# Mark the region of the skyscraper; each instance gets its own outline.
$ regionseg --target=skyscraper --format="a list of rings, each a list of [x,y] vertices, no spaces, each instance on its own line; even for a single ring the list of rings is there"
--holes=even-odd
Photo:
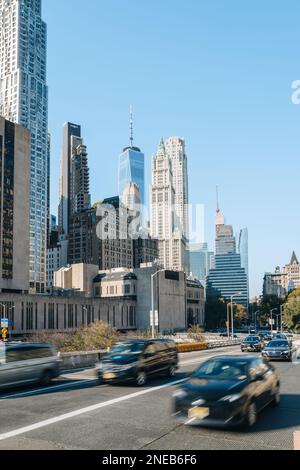
[[[123,196],[124,191],[128,184],[128,183],[132,182],[136,184],[139,190],[140,194],[140,200],[143,207],[145,204],[145,170],[144,155],[139,148],[133,145],[134,140],[133,135],[133,127],[132,112],[131,110],[130,125],[131,130],[130,139],[130,145],[124,148],[122,153],[119,158],[118,179],[118,187],[119,197],[122,202]]]
[[[30,195],[30,260],[29,264],[31,289],[44,293],[46,278],[47,218],[49,213],[48,182],[48,144],[47,140],[48,120],[48,90],[46,80],[46,59],[47,35],[46,26],[41,17],[41,0],[0,0],[0,115],[31,130]]]
[[[59,197],[58,220],[59,232],[67,236],[69,232],[69,228],[71,213],[71,164],[74,146],[73,143],[75,138],[81,138],[81,129],[80,125],[68,122],[63,125],[63,134],[62,149],[60,167],[60,178]]]
[[[186,244],[186,240],[179,226],[175,226],[176,209],[175,211],[175,192],[173,184],[172,162],[167,153],[163,139],[162,138],[157,152],[152,161],[152,175],[151,198],[151,236],[159,241],[159,260],[161,265],[167,269],[183,270],[188,272],[188,265]]]
[[[30,132],[22,127],[0,117],[0,242],[0,291],[5,292],[17,292],[28,291],[29,287],[29,184],[30,162]],[[9,312],[1,312],[5,314]]]
[[[246,228],[242,228],[244,229],[241,229],[239,234],[238,251],[241,257],[241,265],[245,270],[249,281],[249,276],[248,255],[248,229]]]
[[[246,269],[241,265],[241,254],[236,252],[236,241],[233,235],[233,229],[231,225],[226,225],[224,216],[218,206],[216,214],[216,254],[214,258],[214,268],[210,269],[207,279],[207,297],[219,297],[230,300],[233,295],[235,303],[248,307],[249,296],[248,287],[248,277]],[[243,233],[243,242],[241,241],[240,246],[243,247],[243,252],[245,256],[246,230]],[[243,262],[246,262],[245,257]]]
[[[190,244],[189,248],[190,262],[190,270],[192,274],[202,281],[205,282],[205,281],[210,269],[212,268],[212,259],[215,253],[208,251],[208,247],[207,243],[200,243],[198,244]]]
[[[175,195],[174,199],[175,209],[175,229],[179,229],[187,240],[189,238],[188,217],[188,205],[189,201],[188,194],[188,183],[187,160],[185,149],[185,141],[177,137],[172,137],[166,140],[165,145],[166,152],[171,162],[172,168],[172,179]]]

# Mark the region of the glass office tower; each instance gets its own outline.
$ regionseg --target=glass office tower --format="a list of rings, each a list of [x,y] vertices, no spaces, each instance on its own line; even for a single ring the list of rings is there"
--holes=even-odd
[[[132,182],[136,184],[139,190],[140,194],[140,198],[142,206],[146,205],[145,204],[145,170],[144,155],[138,147],[129,146],[125,148],[119,158],[118,190],[120,199],[123,201],[123,195],[124,191],[128,184],[128,183]]]
[[[48,135],[48,90],[46,80],[46,61],[47,33],[46,26],[41,17],[41,0],[0,0],[0,115],[11,121],[29,129],[31,133],[30,190],[30,258],[29,268],[30,286],[33,291],[44,292],[46,280],[46,264],[47,230],[49,210],[48,183],[49,162]]]

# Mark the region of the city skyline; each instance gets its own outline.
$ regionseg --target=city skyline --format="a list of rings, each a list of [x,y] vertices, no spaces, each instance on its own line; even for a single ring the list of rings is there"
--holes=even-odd
[[[235,227],[249,227],[249,263],[251,296],[262,294],[262,282],[265,271],[272,271],[275,265],[284,265],[292,250],[299,251],[298,233],[300,223],[295,216],[297,209],[295,193],[297,171],[289,171],[289,167],[298,168],[298,129],[300,108],[291,103],[291,84],[300,75],[295,58],[298,29],[295,12],[299,11],[299,5],[293,1],[293,8],[274,10],[270,1],[242,8],[238,2],[233,1],[234,17],[229,14],[232,10],[218,1],[208,5],[191,2],[182,12],[178,1],[154,4],[142,7],[135,1],[122,3],[113,1],[103,7],[102,2],[90,0],[90,8],[83,11],[81,19],[76,15],[81,2],[74,0],[71,11],[69,1],[44,0],[43,15],[48,24],[48,79],[50,86],[50,126],[52,139],[51,158],[51,180],[52,212],[56,212],[57,182],[59,163],[61,125],[67,120],[81,123],[89,149],[89,162],[92,176],[91,187],[92,201],[117,193],[117,157],[128,138],[128,109],[131,102],[135,111],[135,138],[145,154],[147,188],[149,184],[151,157],[161,136],[178,135],[185,139],[189,156],[190,202],[205,204],[205,240],[212,249],[214,237],[215,185],[219,184],[222,207]],[[81,26],[81,20],[90,20],[89,32],[83,37],[75,37],[74,31]],[[79,55],[82,65],[75,75],[71,73]],[[68,49],[64,40],[66,35],[72,38],[74,47]],[[178,24],[187,34],[178,36]],[[177,68],[178,52],[182,65]],[[290,174],[288,178],[281,178],[286,171]],[[279,41],[278,30],[282,29],[282,34]],[[259,18],[255,13],[258,7],[260,12]],[[129,28],[133,20],[136,28]],[[179,21],[178,10],[183,15]],[[250,32],[256,30],[255,38]],[[61,12],[58,18],[55,11]]]

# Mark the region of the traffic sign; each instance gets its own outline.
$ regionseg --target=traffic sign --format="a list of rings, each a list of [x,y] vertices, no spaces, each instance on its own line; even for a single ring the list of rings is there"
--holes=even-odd
[[[8,328],[9,324],[9,320],[4,318],[5,319],[1,319],[1,328]]]
[[[7,334],[8,330],[6,328],[2,328],[1,333],[2,331],[2,338],[5,339],[6,339]]]
[[[153,324],[155,326],[159,326],[158,317],[158,312],[156,309],[154,312],[154,318],[153,317],[153,313],[151,310],[150,313],[150,324],[152,328]]]

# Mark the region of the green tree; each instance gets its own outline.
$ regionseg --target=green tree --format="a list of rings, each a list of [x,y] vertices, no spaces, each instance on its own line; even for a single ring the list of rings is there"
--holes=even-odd
[[[245,306],[240,304],[235,304],[233,305],[234,319],[234,325],[238,327],[240,327],[244,321],[245,322],[248,318],[248,315],[247,310]]]
[[[258,310],[260,311],[260,315],[258,320],[260,324],[267,324],[269,319],[270,319],[270,314],[271,310],[276,309],[278,314],[280,311],[280,306],[283,304],[284,300],[275,295],[267,295],[269,296],[264,296],[259,305]]]
[[[300,331],[300,288],[296,289],[288,295],[286,305],[285,303],[284,309],[283,322],[288,328],[293,330]]]

